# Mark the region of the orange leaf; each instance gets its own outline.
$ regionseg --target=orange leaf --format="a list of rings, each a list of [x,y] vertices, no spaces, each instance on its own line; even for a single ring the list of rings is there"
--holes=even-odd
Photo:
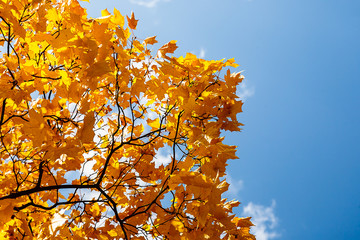
[[[174,53],[174,52],[178,47],[176,46],[176,42],[175,40],[171,40],[171,41],[161,47],[158,52],[158,57],[162,57],[167,53]]]
[[[131,29],[135,30],[137,25],[138,20],[135,19],[134,12],[131,13],[131,17],[130,19],[127,15],[128,24]]]
[[[80,140],[84,143],[88,143],[92,141],[95,135],[93,129],[95,121],[94,113],[93,112],[89,112],[85,115],[84,120],[84,124],[80,132]]]
[[[151,36],[153,37],[149,37],[144,40],[145,45],[146,44],[150,44],[151,45],[159,42],[155,39],[157,37],[155,36]]]

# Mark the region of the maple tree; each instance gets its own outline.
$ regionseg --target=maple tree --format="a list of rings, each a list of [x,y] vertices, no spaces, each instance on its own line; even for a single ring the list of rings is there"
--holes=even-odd
[[[241,112],[242,102],[236,97],[236,86],[244,79],[240,73],[230,73],[227,67],[236,67],[234,60],[207,61],[189,53],[184,57],[172,56],[177,47],[174,40],[160,47],[154,57],[149,47],[158,42],[154,36],[141,41],[133,35],[138,23],[133,13],[125,19],[116,8],[111,15],[107,10],[102,10],[102,17],[93,19],[88,17],[84,8],[75,0],[0,0],[0,40],[2,56],[0,62],[0,238],[13,239],[256,239],[249,231],[251,224],[250,218],[238,218],[233,213],[233,208],[240,204],[236,201],[228,201],[221,196],[229,187],[224,177],[227,160],[237,158],[235,154],[236,148],[223,143],[222,130],[239,131],[242,124],[238,122],[236,115]],[[162,151],[168,153],[167,161],[160,161]],[[226,74],[220,75],[222,69],[226,70]]]

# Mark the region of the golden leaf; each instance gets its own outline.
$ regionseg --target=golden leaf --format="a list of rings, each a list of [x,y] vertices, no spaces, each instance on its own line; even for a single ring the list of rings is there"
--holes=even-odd
[[[121,26],[119,27],[123,27],[124,26],[124,22],[125,22],[124,18],[121,14],[120,11],[115,8],[114,9],[114,16],[112,18],[112,22],[115,24]]]
[[[109,11],[106,9],[102,10],[101,13],[102,17],[105,17],[111,15]]]

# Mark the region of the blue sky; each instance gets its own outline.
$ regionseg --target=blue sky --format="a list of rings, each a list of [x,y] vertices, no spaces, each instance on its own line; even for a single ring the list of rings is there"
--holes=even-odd
[[[252,215],[257,226],[254,230],[259,240],[278,239],[360,239],[360,149],[359,145],[360,129],[360,1],[342,0],[225,0],[221,1],[189,0],[93,0],[90,5],[84,2],[90,16],[99,17],[101,10],[106,8],[111,12],[115,6],[123,14],[130,15],[132,10],[140,20],[135,34],[140,38],[156,35],[160,45],[177,39],[179,47],[175,55],[183,55],[187,52],[192,52],[207,59],[235,58],[246,78],[245,85],[239,91],[245,98],[244,113],[237,115],[245,125],[242,133],[226,134],[228,143],[237,144],[239,160],[231,161],[228,170],[232,184],[228,197],[239,199],[243,204],[236,211],[239,216]]]

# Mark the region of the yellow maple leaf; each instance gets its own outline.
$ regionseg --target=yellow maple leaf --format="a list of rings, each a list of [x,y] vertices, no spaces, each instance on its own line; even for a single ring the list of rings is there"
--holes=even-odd
[[[157,118],[153,120],[152,119],[148,119],[147,121],[148,125],[154,129],[156,129],[160,127],[160,122],[159,118]]]
[[[102,17],[105,17],[111,15],[109,11],[107,9],[103,9],[102,11],[101,9],[101,13]]]
[[[113,23],[122,27],[124,26],[124,17],[125,16],[121,15],[120,11],[115,8],[114,9],[114,15],[112,17],[112,19],[111,19]]]

